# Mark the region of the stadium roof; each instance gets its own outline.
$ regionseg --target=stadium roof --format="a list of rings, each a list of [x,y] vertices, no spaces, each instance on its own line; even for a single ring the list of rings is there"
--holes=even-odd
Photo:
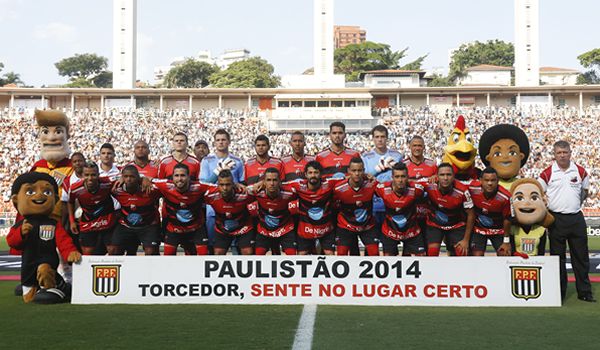
[[[359,79],[363,79],[364,76],[368,74],[368,75],[381,76],[409,76],[415,74],[419,74],[421,78],[422,77],[426,74],[426,72],[421,70],[400,70],[390,69],[387,69],[383,70],[379,70],[365,71],[360,73],[359,78]]]
[[[474,66],[467,68],[466,67],[466,71],[510,71],[514,70],[514,68],[509,66],[503,66],[491,65],[483,64],[481,65]]]
[[[342,93],[333,93],[311,94],[288,94],[282,93],[284,94],[277,94],[273,97],[276,99],[371,99],[372,95],[369,93],[350,93],[346,94]]]
[[[579,71],[577,70],[565,68],[553,67],[540,67],[540,72],[549,73],[579,73]]]

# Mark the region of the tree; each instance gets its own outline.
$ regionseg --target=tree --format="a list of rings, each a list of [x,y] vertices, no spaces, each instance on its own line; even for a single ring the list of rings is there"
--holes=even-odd
[[[173,68],[165,75],[163,85],[169,88],[200,88],[209,84],[209,77],[213,74],[219,71],[219,69],[216,65],[212,65],[208,63],[199,61],[192,58],[187,58],[183,63]]]
[[[106,76],[109,72],[106,70],[108,66],[108,58],[91,53],[86,53],[84,54],[76,54],[71,57],[65,58],[56,63],[55,66],[58,70],[59,75],[69,77],[70,83],[66,86],[75,87],[112,87],[112,77],[109,84]],[[100,86],[95,84],[96,81],[100,84]]]
[[[272,88],[280,86],[280,77],[274,74],[274,67],[265,60],[257,56],[230,64],[228,68],[212,75],[209,80],[213,87],[222,88]]]
[[[454,85],[451,80],[447,76],[443,76],[440,74],[433,74],[431,78],[428,83],[428,87],[441,87],[450,86]]]
[[[392,51],[389,45],[367,41],[359,44],[350,44],[345,47],[336,49],[334,53],[334,64],[336,73],[345,75],[347,81],[358,81],[360,73],[371,70],[394,69],[401,69],[416,70],[420,69],[423,61],[428,55],[420,57],[416,60],[401,67],[399,61],[405,57],[408,47],[400,51]]]
[[[462,77],[466,75],[466,68],[483,64],[503,66],[514,66],[514,44],[495,39],[484,42],[474,41],[476,42],[462,44],[452,55],[450,65],[449,75],[448,76],[451,81],[455,82],[457,78]]]
[[[577,57],[583,67],[588,69],[587,71],[579,75],[577,80],[577,84],[600,84],[600,47],[589,51],[582,54]]]
[[[15,84],[19,86],[23,86],[25,84],[24,83],[21,79],[19,74],[18,74],[11,71],[6,73],[1,77],[0,78],[0,87],[10,84]],[[0,72],[4,69],[4,64],[0,62]]]

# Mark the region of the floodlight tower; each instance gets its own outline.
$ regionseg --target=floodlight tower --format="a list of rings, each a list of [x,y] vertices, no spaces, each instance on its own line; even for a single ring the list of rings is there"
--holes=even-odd
[[[333,12],[334,6],[334,0],[314,0],[314,41],[313,55],[314,59],[314,73],[315,77],[321,77],[321,79],[333,76],[334,72],[334,32],[333,34],[334,22]]]
[[[539,70],[540,66],[539,61],[539,52],[540,48],[539,43],[539,0],[514,0],[515,18],[515,40],[514,44],[515,62],[515,86],[539,86]]]
[[[136,80],[136,60],[137,38],[137,0],[113,0],[113,88],[122,89],[134,89]]]

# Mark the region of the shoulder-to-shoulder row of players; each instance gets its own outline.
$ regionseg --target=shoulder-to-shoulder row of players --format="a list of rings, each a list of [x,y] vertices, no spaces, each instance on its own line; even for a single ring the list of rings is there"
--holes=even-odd
[[[498,175],[493,168],[486,168],[477,179],[464,183],[455,179],[452,164],[438,164],[424,157],[425,143],[422,137],[414,136],[410,142],[411,154],[406,157],[387,147],[388,131],[384,126],[376,126],[372,131],[374,149],[362,155],[344,146],[345,126],[340,121],[330,124],[330,147],[313,157],[304,153],[305,141],[302,132],[293,132],[290,142],[292,154],[280,159],[269,156],[270,141],[262,134],[254,140],[256,156],[244,163],[229,152],[230,136],[226,130],[218,130],[214,135],[214,152],[208,155],[208,144],[202,140],[196,143],[193,156],[187,153],[188,142],[186,134],[178,133],[172,139],[173,153],[156,164],[149,159],[149,145],[139,140],[134,146],[134,160],[120,169],[114,165],[114,149],[109,143],[101,146],[100,165],[86,160],[80,152],[71,156],[75,174],[63,183],[62,199],[67,205],[70,231],[77,236],[84,254],[135,254],[141,243],[146,254],[159,254],[160,243],[164,241],[164,255],[174,255],[180,245],[187,255],[226,254],[231,246],[243,254],[296,254],[359,255],[359,237],[368,256],[380,255],[380,242],[385,255],[398,255],[401,242],[402,255],[438,255],[443,241],[450,255],[483,255],[489,239],[499,255],[520,254],[543,254],[545,235],[543,231],[523,243],[510,235],[511,219],[510,193],[498,184]]]

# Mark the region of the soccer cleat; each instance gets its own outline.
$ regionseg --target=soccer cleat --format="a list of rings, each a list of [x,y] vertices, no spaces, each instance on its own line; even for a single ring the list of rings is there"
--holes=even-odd
[[[578,296],[578,299],[586,302],[590,302],[594,303],[598,301],[591,295],[587,295],[585,296]]]

